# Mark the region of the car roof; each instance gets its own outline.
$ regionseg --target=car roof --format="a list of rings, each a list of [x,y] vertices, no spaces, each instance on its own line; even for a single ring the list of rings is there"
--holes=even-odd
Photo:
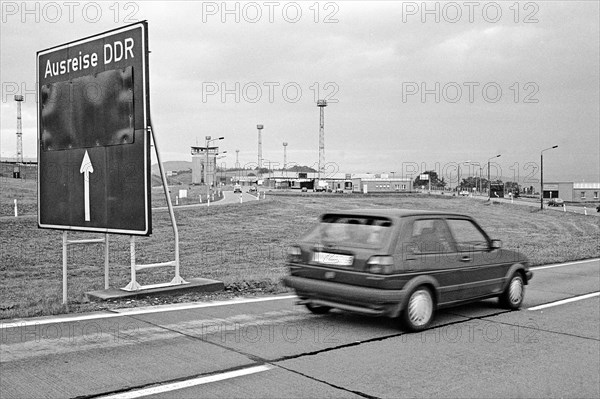
[[[394,208],[378,208],[370,209],[360,208],[362,209],[342,210],[325,212],[324,214],[349,215],[357,216],[361,215],[366,216],[374,216],[395,218],[399,218],[411,216],[455,216],[471,218],[469,215],[452,212],[425,210],[404,209]]]

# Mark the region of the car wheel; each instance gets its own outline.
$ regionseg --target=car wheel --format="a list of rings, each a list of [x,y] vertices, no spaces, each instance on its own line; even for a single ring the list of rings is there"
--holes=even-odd
[[[314,305],[310,303],[305,304],[305,305],[308,310],[314,314],[324,314],[328,313],[331,309],[330,307],[324,306]]]
[[[403,322],[404,326],[411,331],[420,331],[428,328],[431,323],[432,322],[435,310],[435,302],[431,290],[424,286],[419,286],[410,293],[406,306],[402,314]]]
[[[500,297],[500,304],[504,307],[515,310],[520,308],[524,298],[524,294],[525,290],[523,279],[520,273],[516,272],[511,278],[505,290]]]

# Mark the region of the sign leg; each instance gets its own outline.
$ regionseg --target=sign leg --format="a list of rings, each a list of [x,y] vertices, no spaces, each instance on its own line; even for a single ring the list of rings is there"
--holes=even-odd
[[[141,289],[141,286],[137,283],[136,278],[136,271],[135,248],[135,236],[130,236],[130,246],[131,268],[131,281],[127,286],[123,288],[123,290],[130,291],[137,291]]]
[[[105,235],[105,285],[105,289],[109,289],[109,236],[107,232]]]
[[[63,257],[63,278],[62,283],[63,287],[63,294],[62,303],[65,304],[67,303],[67,255],[68,257],[67,248],[67,232],[66,229],[63,233],[62,241],[63,245],[62,251]]]

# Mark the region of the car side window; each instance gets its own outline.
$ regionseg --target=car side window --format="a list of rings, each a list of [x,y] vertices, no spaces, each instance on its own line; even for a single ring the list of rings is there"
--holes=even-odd
[[[423,254],[430,253],[443,253],[454,252],[455,249],[450,232],[447,225],[443,219],[421,219],[413,221],[412,232],[410,239],[410,244],[414,253],[419,253]]]
[[[456,243],[458,251],[463,252],[467,252],[475,250],[485,250],[489,248],[489,243],[487,238],[481,231],[472,221],[464,219],[447,219],[447,222]]]

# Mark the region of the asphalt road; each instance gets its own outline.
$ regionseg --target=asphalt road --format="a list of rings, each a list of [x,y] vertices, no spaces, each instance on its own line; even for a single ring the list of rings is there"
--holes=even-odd
[[[522,310],[510,312],[499,308],[493,299],[440,312],[433,327],[423,333],[407,334],[392,320],[367,317],[340,312],[317,316],[294,304],[295,298],[291,295],[214,303],[184,304],[59,317],[5,321],[0,324],[0,398],[42,397],[57,398],[83,396],[189,398],[374,397],[531,397],[600,398],[600,259],[535,268]]]

